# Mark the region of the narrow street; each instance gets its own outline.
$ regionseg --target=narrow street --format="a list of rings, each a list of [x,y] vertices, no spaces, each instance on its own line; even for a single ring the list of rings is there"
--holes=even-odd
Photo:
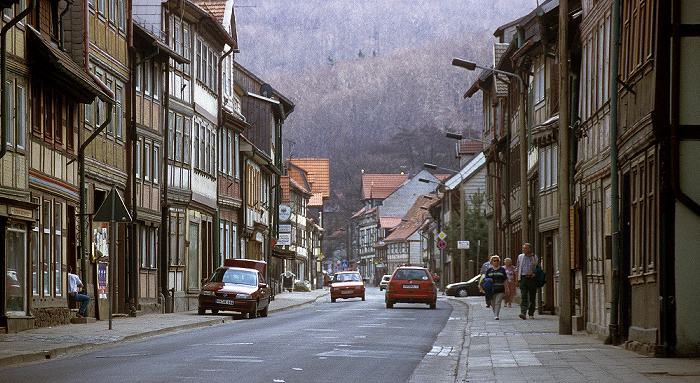
[[[407,381],[418,364],[431,349],[438,333],[443,329],[453,307],[445,301],[438,302],[437,310],[430,310],[426,304],[397,304],[394,309],[385,309],[383,295],[376,287],[367,289],[367,300],[353,299],[331,303],[328,297],[321,298],[317,304],[296,310],[270,314],[268,318],[239,319],[220,325],[126,344],[81,355],[72,355],[56,360],[2,371],[0,381],[36,381],[73,382],[79,376],[98,382],[156,382],[191,381],[252,382],[400,382]]]

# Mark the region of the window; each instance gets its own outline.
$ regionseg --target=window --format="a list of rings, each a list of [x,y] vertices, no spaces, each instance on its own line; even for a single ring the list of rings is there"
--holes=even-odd
[[[150,181],[151,177],[150,176],[151,166],[150,159],[151,155],[150,148],[151,147],[149,143],[144,143],[144,177],[145,181]]]
[[[141,177],[141,142],[139,139],[136,143],[136,150],[135,177],[138,179],[142,178]]]
[[[195,169],[200,169],[200,158],[199,154],[200,142],[200,133],[199,133],[201,126],[199,122],[195,120],[194,124],[193,137],[193,143],[194,147],[193,152],[194,152],[193,165]]]
[[[158,184],[159,180],[159,155],[160,149],[159,147],[154,145],[153,150],[152,173],[151,171],[153,182],[154,184]]]
[[[42,209],[42,224],[43,257],[41,266],[42,274],[43,296],[50,296],[51,288],[50,278],[51,256],[52,252],[51,245],[52,241],[51,224],[51,220],[52,202],[44,199]]]
[[[34,225],[32,232],[32,239],[33,243],[32,248],[32,292],[34,296],[38,296],[41,290],[40,285],[41,266],[40,247],[40,232],[39,225]],[[36,204],[39,204],[39,198],[34,197],[32,201]]]
[[[53,269],[55,277],[54,278],[54,288],[55,296],[62,296],[62,260],[63,258],[62,253],[63,249],[62,238],[62,229],[63,219],[62,221],[63,208],[62,203],[55,203],[54,207],[54,219],[53,223],[54,229],[54,253],[53,258],[54,264]]]
[[[115,111],[115,134],[117,138],[123,138],[124,126],[124,115],[123,111],[124,97],[123,86],[119,83],[118,83],[115,94],[116,102],[114,107]]]
[[[175,143],[175,161],[182,161],[183,139],[183,117],[179,115],[176,115],[176,120]]]
[[[9,116],[8,121],[10,127],[14,126],[13,120],[14,114],[14,108],[13,101],[14,101],[12,97],[7,97],[7,110],[4,112]],[[14,131],[11,127],[7,132],[7,141],[8,146],[13,146],[15,142]],[[7,81],[5,85],[5,89],[3,91],[3,95],[8,94],[8,91],[12,89],[14,85],[12,81]]]
[[[18,85],[16,89],[17,93],[16,94],[17,99],[16,102],[16,120],[15,118],[17,132],[16,133],[16,144],[18,149],[24,149],[26,145],[27,124],[26,101],[26,91],[24,86]]]

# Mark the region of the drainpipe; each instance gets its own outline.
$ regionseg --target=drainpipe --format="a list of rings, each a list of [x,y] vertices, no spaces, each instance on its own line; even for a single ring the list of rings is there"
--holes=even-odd
[[[80,230],[80,241],[83,254],[81,254],[81,275],[83,281],[87,280],[87,259],[86,255],[87,243],[87,237],[85,231],[86,203],[85,188],[85,151],[87,147],[104,129],[112,121],[112,113],[114,101],[114,94],[103,82],[92,73],[90,69],[89,44],[88,2],[85,1],[83,11],[83,26],[84,62],[86,73],[99,85],[102,90],[108,96],[106,119],[83,143],[80,147],[78,153],[79,178],[80,212],[79,218]]]
[[[7,58],[7,45],[6,36],[10,29],[27,15],[34,9],[37,0],[30,0],[29,6],[17,16],[4,25],[0,31],[0,56],[0,86],[2,90],[2,97],[0,103],[1,126],[0,141],[2,141],[0,152],[0,159],[6,154],[7,149],[8,124],[6,111],[7,107],[6,86]]]
[[[620,41],[620,0],[613,0],[612,15],[610,75],[610,140],[609,144],[610,148],[611,199],[611,229],[612,233],[611,242],[611,273],[612,277],[611,284],[611,306],[609,324],[609,334],[605,341],[606,344],[619,344],[620,340],[619,323],[619,301],[620,283],[619,279],[620,251],[620,223],[618,157],[617,139],[618,135],[618,86],[616,80],[618,76]]]

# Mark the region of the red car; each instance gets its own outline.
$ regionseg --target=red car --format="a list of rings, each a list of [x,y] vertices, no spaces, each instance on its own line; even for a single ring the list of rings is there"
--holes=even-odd
[[[395,303],[425,303],[429,305],[430,309],[436,309],[437,291],[437,287],[430,274],[426,268],[420,267],[403,266],[397,268],[394,272],[387,286],[385,294],[385,302],[387,308],[392,308]]]
[[[365,301],[365,286],[361,276],[358,271],[349,271],[347,272],[340,272],[335,274],[331,283],[331,302],[335,302],[339,298],[347,299],[348,298],[358,297]]]
[[[198,314],[203,315],[209,309],[214,315],[221,311],[233,311],[248,315],[248,318],[267,317],[270,300],[270,289],[264,278],[267,263],[259,261],[244,259],[225,259],[223,267],[218,268],[202,287],[198,299]]]

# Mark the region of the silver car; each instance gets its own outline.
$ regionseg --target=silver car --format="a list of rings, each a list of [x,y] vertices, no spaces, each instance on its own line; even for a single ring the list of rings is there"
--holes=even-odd
[[[384,275],[382,278],[382,279],[379,284],[380,291],[385,290],[391,278],[391,275]]]

